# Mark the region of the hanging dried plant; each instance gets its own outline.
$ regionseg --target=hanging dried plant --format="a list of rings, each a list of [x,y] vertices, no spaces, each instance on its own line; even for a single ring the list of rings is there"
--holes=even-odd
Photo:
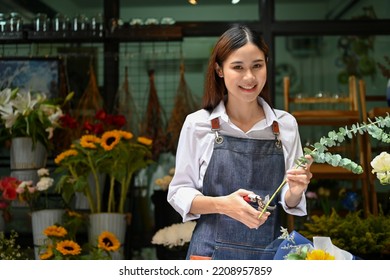
[[[162,117],[163,112],[158,98],[157,91],[155,85],[154,74],[154,70],[152,69],[148,71],[149,79],[149,95],[147,107],[144,120],[142,125],[141,134],[142,135],[152,139],[153,141],[153,145],[152,150],[154,159],[158,158],[159,154],[165,150],[166,142],[166,138],[164,134],[164,123]]]
[[[126,65],[125,70],[125,74],[124,81],[121,87],[118,92],[117,96],[116,109],[116,113],[119,114],[124,115],[126,119],[126,124],[125,129],[132,132],[135,135],[139,135],[140,127],[140,119],[136,104],[131,93],[129,84],[128,75],[128,68]]]
[[[103,109],[103,99],[100,94],[99,89],[97,83],[95,72],[91,62],[89,73],[89,81],[87,86],[83,94],[80,99],[75,113],[75,117],[79,123],[83,124],[87,121],[90,121],[94,119],[95,115],[99,110]]]
[[[174,107],[169,120],[167,128],[167,149],[175,154],[176,153],[177,145],[181,129],[185,119],[188,114],[193,112],[198,109],[198,104],[196,104],[190,89],[187,84],[185,78],[184,64],[181,62],[180,69],[180,78],[179,85],[177,89],[175,100]]]

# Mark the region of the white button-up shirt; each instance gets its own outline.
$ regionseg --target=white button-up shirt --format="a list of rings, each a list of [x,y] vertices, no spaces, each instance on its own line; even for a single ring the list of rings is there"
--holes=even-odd
[[[230,121],[223,101],[215,108],[211,114],[206,110],[199,110],[187,116],[181,131],[176,157],[175,173],[169,187],[168,194],[168,201],[173,207],[183,218],[183,222],[191,220],[197,219],[201,216],[189,213],[193,199],[198,195],[202,195],[203,179],[212,155],[213,151],[215,135],[211,130],[211,120],[220,116],[220,134],[241,138],[262,139],[275,139],[272,129],[272,124],[274,120],[278,121],[280,133],[279,138],[282,142],[285,161],[285,169],[287,170],[295,166],[294,161],[303,155],[302,147],[297,124],[295,118],[287,112],[271,108],[263,99],[259,97],[259,102],[262,106],[265,114],[265,118],[257,123],[246,133],[241,130]],[[294,208],[288,208],[284,201],[285,192],[289,189],[286,183],[281,192],[281,199],[280,203],[286,212],[292,214],[300,216],[306,215],[306,202],[304,193],[298,206]]]

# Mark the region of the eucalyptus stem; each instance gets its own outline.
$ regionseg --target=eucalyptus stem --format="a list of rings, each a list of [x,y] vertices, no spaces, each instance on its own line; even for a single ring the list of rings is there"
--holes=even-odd
[[[267,209],[271,202],[280,191],[282,188],[286,183],[286,179],[285,178],[282,182],[272,195],[262,210],[259,216],[258,215],[258,219],[260,219]],[[302,166],[303,163],[307,162],[307,159],[305,157],[301,157],[298,161],[298,162],[295,167],[295,168],[299,168],[297,167]]]
[[[345,136],[351,138],[358,133],[362,134],[367,133],[376,139],[386,143],[390,143],[390,139],[389,134],[382,130],[381,127],[390,127],[390,117],[389,113],[384,117],[376,117],[374,122],[368,119],[369,123],[354,124],[349,130],[347,127],[340,127],[338,132],[332,131],[328,132],[328,137],[322,137],[319,142],[312,145],[313,149],[305,148],[304,153],[305,155],[297,159],[297,163],[295,168],[301,167],[303,163],[307,163],[305,156],[309,155],[313,158],[313,162],[322,163],[327,163],[333,166],[339,166],[350,170],[354,173],[361,174],[363,171],[362,167],[351,160],[346,158],[343,158],[339,155],[332,155],[330,152],[324,153],[328,149],[325,147],[330,147],[335,146],[337,142],[341,143],[345,140]],[[272,201],[286,183],[286,178],[282,182],[272,195],[258,217],[260,219],[265,212]]]

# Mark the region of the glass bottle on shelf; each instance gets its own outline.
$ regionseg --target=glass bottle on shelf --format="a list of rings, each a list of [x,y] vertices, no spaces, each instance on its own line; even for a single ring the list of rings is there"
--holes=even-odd
[[[7,18],[5,14],[4,13],[0,13],[0,32],[6,32],[7,20]]]
[[[22,31],[22,27],[23,23],[22,22],[22,17],[18,14],[20,13],[15,12],[11,12],[10,14],[9,23],[9,31],[13,32],[17,32]]]
[[[69,18],[65,15],[61,13],[57,13],[54,18],[53,21],[53,30],[56,32],[60,32],[67,31],[69,28]]]
[[[72,30],[76,32],[80,31],[84,31],[88,29],[88,19],[85,15],[81,14],[79,14],[73,18],[73,26]]]
[[[46,14],[42,13],[37,13],[34,20],[34,30],[38,32],[47,32],[48,30],[49,20]]]
[[[98,36],[101,37],[103,36],[104,28],[104,24],[103,17],[100,13],[95,16],[91,18],[90,25],[90,27],[92,31],[94,36]]]

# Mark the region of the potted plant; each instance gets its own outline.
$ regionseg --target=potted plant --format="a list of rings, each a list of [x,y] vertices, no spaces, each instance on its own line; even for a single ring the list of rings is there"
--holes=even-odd
[[[61,105],[60,99],[50,99],[43,93],[36,92],[34,93],[24,90],[6,88],[0,92],[0,112],[1,116],[0,125],[0,139],[4,141],[19,137],[28,137],[32,139],[33,148],[35,148],[38,142],[42,144],[48,151],[51,146],[50,139],[52,138],[54,130],[59,127],[58,119],[63,115],[61,107],[73,97],[73,93],[70,93]]]
[[[10,220],[11,216],[10,212],[9,210],[11,206],[11,202],[17,199],[17,188],[21,182],[21,181],[16,178],[7,176],[0,179],[0,231],[3,231],[5,227],[5,223]]]
[[[51,224],[43,229],[43,244],[39,248],[39,259],[44,260],[111,260],[120,249],[121,245],[122,245],[114,234],[108,231],[100,232],[94,243],[95,244],[83,243],[76,239],[79,228],[85,223],[84,215],[71,211],[67,211],[64,216],[62,223]]]
[[[365,259],[387,259],[390,255],[390,217],[381,213],[377,216],[371,215],[364,217],[361,211],[350,212],[344,216],[339,215],[334,208],[329,216],[323,215],[321,216],[313,215],[311,221],[304,224],[304,228],[299,232],[309,240],[315,236],[328,236],[332,239],[333,244],[348,251],[358,257]]]
[[[141,137],[135,138],[130,132],[122,130],[111,130],[103,133],[101,137],[91,134],[82,135],[80,139],[76,139],[69,149],[61,153],[55,158],[55,162],[58,166],[56,172],[61,173],[60,179],[57,184],[57,189],[62,195],[66,202],[70,202],[73,196],[77,192],[82,192],[88,199],[90,212],[89,217],[89,239],[92,243],[101,231],[111,231],[117,236],[121,243],[124,243],[127,220],[128,222],[131,216],[131,213],[125,213],[125,203],[127,199],[132,178],[135,172],[145,167],[152,162],[151,157],[151,146],[152,142],[149,138]],[[105,197],[107,204],[107,209],[102,207],[103,200],[100,191],[100,185],[99,174],[106,174],[109,181],[109,195]],[[94,179],[94,185],[89,185],[88,178],[91,173]],[[121,247],[118,257],[120,260],[123,252]]]
[[[45,227],[53,223],[58,223],[62,221],[65,210],[61,208],[57,204],[49,203],[48,195],[52,191],[52,187],[54,184],[54,179],[50,177],[49,169],[42,168],[37,171],[37,174],[40,180],[35,184],[32,180],[26,181],[22,181],[18,186],[16,190],[20,202],[26,204],[30,210],[33,241],[35,246],[34,251],[36,260],[38,257],[38,247],[42,245],[43,237],[42,231],[43,231]]]

